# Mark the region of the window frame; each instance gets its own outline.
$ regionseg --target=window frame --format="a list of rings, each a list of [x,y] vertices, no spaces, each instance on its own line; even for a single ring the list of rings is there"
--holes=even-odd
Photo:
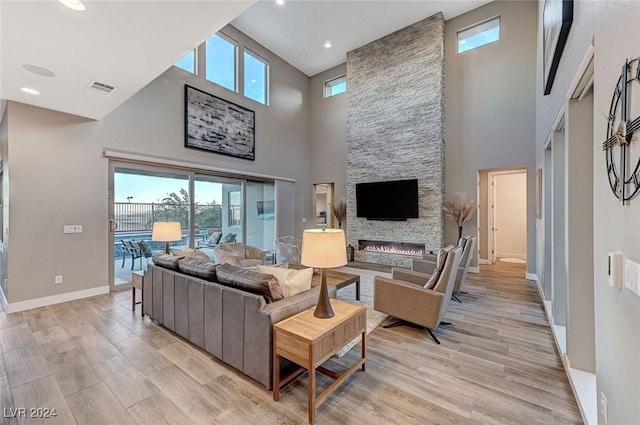
[[[198,75],[198,47],[197,47],[193,49],[188,53],[182,56],[174,65],[174,66],[183,71],[193,75]],[[177,65],[177,63],[190,53],[193,53],[193,72],[190,71]]]
[[[470,51],[475,50],[481,47],[495,43],[501,40],[502,31],[501,19],[501,15],[497,15],[486,19],[460,29],[456,31],[456,54],[463,54]],[[480,26],[495,20],[497,20],[498,24],[497,26],[498,30],[498,39],[471,48],[460,52],[460,40],[461,42],[460,34],[464,32]],[[481,33],[477,33],[476,35]]]
[[[243,49],[243,93],[242,93],[244,97],[262,105],[266,106],[270,106],[270,62],[266,59],[245,46]],[[246,64],[245,55],[249,55],[254,59],[264,64],[264,79],[265,83],[264,94],[265,102],[263,103],[246,95],[246,84],[245,80],[246,74]]]
[[[240,47],[239,43],[222,32],[220,31],[208,37],[203,43],[204,59],[204,77],[205,81],[212,83],[227,90],[237,93],[239,92],[239,55]],[[233,76],[234,80],[232,89],[225,86],[217,82],[207,78],[207,62],[208,60],[207,43],[213,36],[217,36],[229,43],[234,47],[233,70]]]
[[[340,95],[347,92],[346,81],[346,74],[344,74],[329,79],[324,81],[323,86],[323,98],[328,98]],[[335,81],[340,79],[344,79],[345,86],[345,90],[341,92],[335,94],[331,94],[330,91],[333,86],[329,86],[328,84]],[[343,83],[342,82],[338,84],[336,84],[336,86]]]

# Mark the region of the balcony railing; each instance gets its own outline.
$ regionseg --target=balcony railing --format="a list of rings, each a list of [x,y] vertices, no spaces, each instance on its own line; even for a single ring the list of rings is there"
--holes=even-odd
[[[151,232],[154,221],[176,221],[181,223],[181,227],[185,230],[189,228],[189,204],[185,203],[132,203],[114,202],[114,218],[117,224],[116,233],[131,232]],[[222,227],[222,205],[214,204],[195,204],[195,229],[201,229],[218,228]]]

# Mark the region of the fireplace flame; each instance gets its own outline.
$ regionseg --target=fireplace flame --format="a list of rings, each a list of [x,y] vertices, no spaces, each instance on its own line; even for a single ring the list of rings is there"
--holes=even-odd
[[[366,241],[370,243],[363,243],[359,244],[359,249],[364,251],[395,254],[401,255],[418,256],[422,256],[425,252],[424,248],[415,247],[411,247],[403,246],[407,244],[395,244],[387,242],[379,244],[371,243],[370,241]]]

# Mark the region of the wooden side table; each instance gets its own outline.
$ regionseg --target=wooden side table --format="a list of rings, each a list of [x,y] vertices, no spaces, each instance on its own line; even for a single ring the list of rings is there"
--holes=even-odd
[[[136,289],[139,289],[142,295],[142,299],[144,297],[143,290],[143,283],[144,271],[132,271],[132,311],[135,311],[135,305],[142,304],[142,300],[140,301],[136,301]],[[144,315],[143,311],[141,306],[141,316],[145,316]]]
[[[347,303],[339,300],[332,299],[331,303],[335,316],[329,319],[320,319],[313,316],[314,309],[308,309],[273,326],[273,398],[276,402],[279,398],[280,388],[297,377],[300,371],[295,371],[280,381],[279,356],[289,359],[298,365],[308,370],[309,382],[308,392],[309,416],[309,423],[313,424],[315,420],[315,409],[324,402],[328,396],[332,392],[360,367],[365,371],[366,345],[366,324],[367,318],[366,307]],[[340,349],[360,333],[362,337],[361,357],[346,371],[341,375],[320,366]],[[317,371],[336,380],[320,394],[316,396],[316,382],[315,375]]]

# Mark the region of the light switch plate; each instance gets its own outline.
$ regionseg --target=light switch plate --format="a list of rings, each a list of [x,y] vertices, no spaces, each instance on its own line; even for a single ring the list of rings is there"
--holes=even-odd
[[[83,229],[83,226],[81,225],[64,225],[63,230],[63,231],[65,234],[76,233],[82,233]]]
[[[625,283],[625,287],[634,293],[638,296],[640,296],[640,264],[634,262],[628,259],[625,259],[625,277],[624,281]]]

